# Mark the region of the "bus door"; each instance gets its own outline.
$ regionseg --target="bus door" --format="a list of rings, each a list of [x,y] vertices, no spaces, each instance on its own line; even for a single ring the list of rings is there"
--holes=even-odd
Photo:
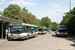
[[[34,36],[35,29],[33,28],[31,28],[31,36]]]

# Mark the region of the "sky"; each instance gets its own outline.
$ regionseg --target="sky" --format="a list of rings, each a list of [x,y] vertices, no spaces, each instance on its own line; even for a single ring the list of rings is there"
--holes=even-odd
[[[3,9],[9,6],[8,5],[12,4],[16,4],[20,6],[22,8],[26,7],[26,9],[29,9],[27,10],[36,16],[36,18],[40,19],[47,16],[51,19],[52,22],[55,22],[60,23],[62,19],[62,18],[65,14],[63,13],[69,12],[70,8],[69,9],[70,1],[70,0],[0,0],[0,11],[1,11],[5,10]],[[73,9],[75,6],[75,0],[71,0],[71,9]],[[58,13],[57,14],[57,12],[58,12]]]

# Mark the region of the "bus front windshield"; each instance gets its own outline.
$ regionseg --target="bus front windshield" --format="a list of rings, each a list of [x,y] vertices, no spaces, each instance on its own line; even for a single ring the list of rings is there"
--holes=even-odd
[[[47,29],[43,29],[43,31],[47,31]]]
[[[42,29],[38,29],[38,31],[42,31]]]
[[[13,26],[11,27],[10,28],[10,32],[13,33],[22,33],[23,31],[22,26]]]
[[[63,30],[59,30],[59,32],[67,32],[67,29],[61,29]]]

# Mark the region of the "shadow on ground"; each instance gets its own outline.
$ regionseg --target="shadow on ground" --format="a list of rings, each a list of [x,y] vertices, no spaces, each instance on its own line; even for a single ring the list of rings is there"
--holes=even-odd
[[[46,35],[44,34],[37,34],[40,35]]]
[[[70,41],[72,41],[74,44],[69,44],[74,47],[75,47],[75,38],[74,36],[68,36],[67,40]]]
[[[68,38],[64,36],[57,36],[53,34],[52,33],[52,37],[63,38]]]
[[[12,41],[23,41],[35,38],[36,37],[31,37],[27,39],[12,39]]]
[[[58,37],[56,35],[52,34],[52,37]]]
[[[75,42],[75,37],[69,36],[68,36],[67,40]]]
[[[59,36],[57,37],[56,35],[52,34],[52,37],[59,38],[65,38],[66,40],[74,42],[74,44],[69,44],[74,47],[75,47],[75,37],[66,36],[68,37]]]
[[[24,41],[26,39],[13,39],[10,41]]]
[[[74,47],[75,47],[75,44],[69,44]]]

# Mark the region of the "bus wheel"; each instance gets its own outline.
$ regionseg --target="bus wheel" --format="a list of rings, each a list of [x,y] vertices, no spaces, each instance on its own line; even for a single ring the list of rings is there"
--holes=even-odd
[[[57,32],[56,35],[58,38]]]
[[[34,37],[38,36],[36,35],[36,33]]]
[[[8,37],[7,40],[9,41],[13,40],[12,39]]]
[[[28,34],[26,40],[29,38]]]

